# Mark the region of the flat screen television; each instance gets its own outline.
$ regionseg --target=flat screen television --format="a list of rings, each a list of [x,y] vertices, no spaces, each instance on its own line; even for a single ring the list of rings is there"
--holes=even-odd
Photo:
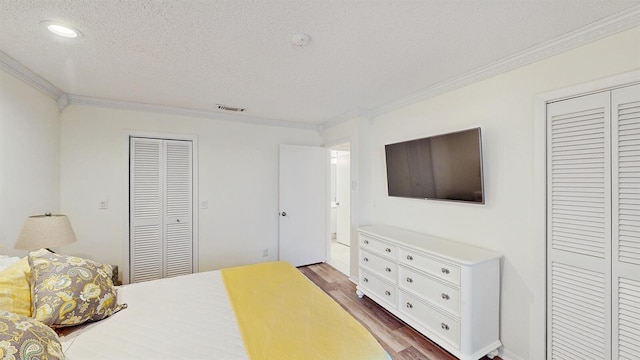
[[[474,128],[466,130],[407,141],[385,145],[388,193],[389,196],[398,197],[458,201],[484,204],[481,128]]]

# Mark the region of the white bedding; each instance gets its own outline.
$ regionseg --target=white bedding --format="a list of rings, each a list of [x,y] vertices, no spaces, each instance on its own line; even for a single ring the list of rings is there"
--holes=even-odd
[[[87,325],[61,337],[64,352],[68,360],[129,359],[247,359],[245,348],[220,271],[212,271],[184,276],[123,286],[118,289],[118,303],[127,303],[129,307],[102,321]],[[188,329],[180,333],[178,329]]]
[[[4,270],[6,268],[16,262],[20,260],[20,258],[18,257],[9,257],[5,255],[0,255],[0,271]]]

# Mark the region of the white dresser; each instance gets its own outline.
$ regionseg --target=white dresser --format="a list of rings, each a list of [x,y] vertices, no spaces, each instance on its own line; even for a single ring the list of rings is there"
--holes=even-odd
[[[480,248],[383,225],[376,225],[359,228],[359,283],[357,287],[358,296],[367,296],[396,316],[457,357],[463,360],[478,359],[486,355],[493,358],[501,344],[499,337],[500,279],[500,254]]]

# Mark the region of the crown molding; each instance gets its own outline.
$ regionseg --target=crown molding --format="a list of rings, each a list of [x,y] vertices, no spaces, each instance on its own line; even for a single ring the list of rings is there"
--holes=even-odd
[[[631,28],[640,25],[640,5],[634,7],[629,10],[601,20],[546,42],[460,76],[435,85],[391,103],[377,108],[372,111],[373,118],[384,113],[430,98],[437,96],[518,68],[570,50]]]
[[[244,115],[226,114],[218,112],[149,104],[112,100],[101,98],[69,94],[64,92],[42,77],[29,69],[5,53],[0,50],[0,68],[15,77],[19,79],[50,97],[56,101],[60,110],[71,104],[83,104],[104,107],[153,112],[195,117],[262,125],[307,129],[318,131],[322,130],[320,125],[248,116]]]
[[[256,125],[263,125],[314,130],[319,132],[321,129],[320,125],[290,121],[270,119],[243,115],[229,114],[213,111],[149,104],[107,99],[80,95],[66,94],[68,104],[90,105],[99,107],[159,113],[182,116],[205,118],[217,120],[245,123]]]
[[[358,108],[347,112],[321,124],[320,126],[322,130],[329,128],[342,123],[350,120],[357,117],[362,117],[371,118],[371,110],[363,108]]]
[[[176,115],[196,117],[253,124],[303,129],[321,131],[321,126],[316,124],[303,123],[291,121],[279,120],[242,115],[228,114],[219,112],[184,108],[149,104],[121,101],[95,97],[84,96],[65,93],[54,85],[26,67],[5,53],[0,50],[0,68],[15,77],[50,97],[58,103],[58,107],[61,112],[65,107],[72,104],[83,104],[103,107],[171,114]]]
[[[371,110],[368,115],[373,119],[380,115],[463,87],[518,68],[564,52],[617,33],[640,25],[640,4],[621,13],[608,17],[566,34],[493,63],[451,79],[426,88],[405,97]],[[337,125],[360,114],[355,110],[327,121],[322,124],[323,129]],[[351,117],[344,116],[348,114],[357,114]]]
[[[60,111],[72,104],[81,104],[109,108],[124,109],[138,111],[144,111],[176,115],[196,117],[263,125],[308,129],[320,132],[328,124],[335,125],[357,116],[361,116],[361,110],[357,109],[344,114],[335,119],[320,125],[248,116],[244,115],[226,114],[219,112],[167,106],[123,101],[65,93],[57,87],[19,62],[0,50],[0,69],[6,72],[45,94],[57,102]]]
[[[0,50],[0,68],[15,77],[30,85],[58,102],[60,97],[65,93],[51,83],[29,69],[5,53]]]

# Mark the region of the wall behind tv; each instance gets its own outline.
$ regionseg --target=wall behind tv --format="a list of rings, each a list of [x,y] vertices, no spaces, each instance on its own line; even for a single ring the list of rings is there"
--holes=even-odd
[[[535,255],[544,244],[544,239],[535,237],[534,209],[533,200],[546,195],[534,192],[534,98],[539,94],[634,70],[640,69],[640,28],[635,28],[451,92],[401,108],[370,119],[371,146],[370,150],[371,174],[359,174],[372,179],[371,198],[360,200],[360,206],[370,206],[373,213],[372,222],[392,225],[445,238],[495,250],[503,254],[501,306],[501,338],[505,347],[505,359],[544,359],[544,311],[544,294],[538,291],[544,279],[544,266]],[[385,144],[470,128],[478,126],[482,128],[484,157],[485,205],[387,197],[384,153]],[[342,132],[333,129],[328,137],[353,136],[353,128],[344,127]]]

